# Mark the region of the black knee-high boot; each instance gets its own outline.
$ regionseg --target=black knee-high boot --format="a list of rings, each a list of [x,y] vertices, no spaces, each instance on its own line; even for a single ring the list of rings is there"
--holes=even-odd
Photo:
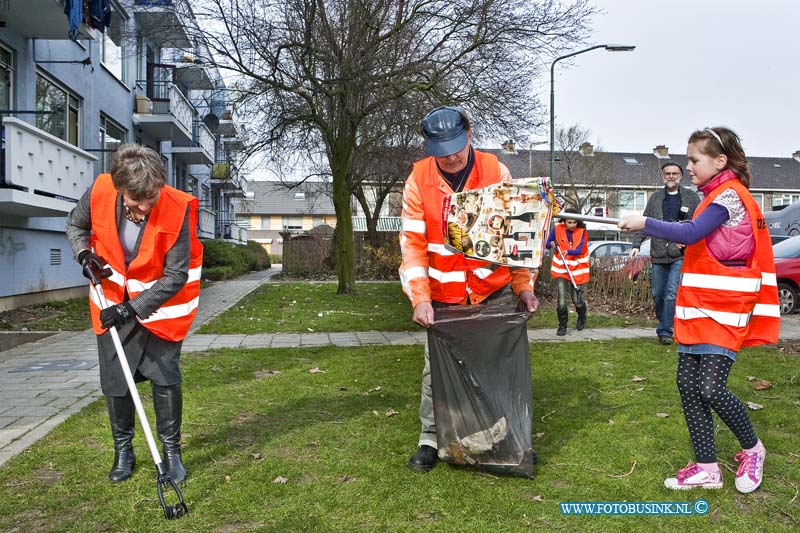
[[[557,315],[559,324],[556,335],[561,336],[566,335],[567,324],[568,320],[568,309],[566,308],[562,309],[557,307]]]
[[[577,314],[578,316],[576,325],[576,329],[579,331],[585,329],[587,310],[587,306],[585,305],[581,307],[576,307]]]
[[[161,386],[153,384],[152,388],[158,438],[162,443],[164,465],[168,470],[173,481],[180,482],[185,479],[186,473],[181,456],[180,433],[182,418],[182,398],[181,385]]]
[[[113,465],[108,475],[110,482],[121,482],[131,477],[135,462],[135,457],[132,443],[135,427],[135,407],[129,392],[126,396],[120,397],[107,396],[107,404],[110,424],[114,443],[115,456]]]

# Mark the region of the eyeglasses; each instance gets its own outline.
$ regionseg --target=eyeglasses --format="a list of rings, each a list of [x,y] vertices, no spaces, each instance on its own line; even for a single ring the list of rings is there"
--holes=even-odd
[[[662,175],[664,177],[680,177],[682,174],[679,172],[663,172]]]

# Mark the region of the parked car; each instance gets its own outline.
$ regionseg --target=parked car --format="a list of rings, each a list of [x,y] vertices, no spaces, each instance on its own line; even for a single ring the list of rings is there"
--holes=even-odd
[[[594,258],[611,257],[615,257],[627,255],[632,247],[631,242],[619,241],[591,241],[587,244],[589,253],[590,260]]]
[[[778,243],[790,238],[792,236],[788,235],[771,235],[771,242],[773,246]]]
[[[605,271],[618,271],[624,273],[626,277],[636,281],[641,273],[650,263],[650,240],[646,239],[643,243],[637,256],[633,258],[629,257],[632,243],[624,241],[589,241],[588,246],[591,264]]]
[[[795,236],[773,245],[778,290],[780,299],[780,314],[790,314],[798,311],[798,294],[800,290],[800,236]]]

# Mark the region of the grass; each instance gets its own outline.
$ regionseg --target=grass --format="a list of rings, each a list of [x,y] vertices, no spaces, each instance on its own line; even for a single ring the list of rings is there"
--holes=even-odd
[[[248,334],[286,332],[385,331],[401,331],[421,329],[411,322],[412,311],[409,301],[403,293],[399,283],[359,283],[357,296],[336,295],[336,283],[294,282],[290,283],[266,283],[208,324],[198,329],[198,333],[219,334]],[[589,301],[588,327],[654,326],[655,322],[647,317],[640,316],[609,315],[592,312],[592,305]],[[530,328],[556,328],[557,320],[553,303],[544,302],[540,310],[528,323]]]
[[[138,465],[132,479],[116,486],[105,479],[113,456],[103,400],[93,403],[0,470],[0,531],[503,531],[560,530],[573,531],[768,531],[796,529],[800,524],[800,448],[796,434],[800,390],[796,352],[764,348],[743,350],[728,384],[742,400],[763,404],[763,409],[749,412],[769,451],[764,487],[749,496],[734,491],[731,456],[738,450],[736,440],[723,424],[718,428],[717,443],[725,471],[725,487],[719,491],[675,493],[663,488],[661,481],[692,458],[674,380],[676,349],[662,346],[649,339],[583,343],[537,343],[532,345],[535,447],[541,460],[534,480],[489,475],[444,464],[422,476],[404,466],[415,447],[419,426],[417,413],[422,356],[422,346],[240,350],[222,350],[184,355],[184,453],[189,475],[183,489],[191,514],[175,523],[163,519],[156,498],[155,473],[140,431],[136,435]],[[700,497],[709,501],[708,516],[586,517],[562,516],[560,501],[692,501]],[[773,388],[756,392],[748,375],[771,381]],[[145,405],[150,405],[149,389],[142,383]]]
[[[81,297],[62,301],[56,301],[26,307],[0,313],[0,330],[20,330],[25,329],[31,331],[82,331],[91,327],[87,297]]]

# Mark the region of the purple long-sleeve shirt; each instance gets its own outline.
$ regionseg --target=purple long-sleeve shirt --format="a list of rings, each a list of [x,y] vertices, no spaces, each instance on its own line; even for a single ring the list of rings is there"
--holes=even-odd
[[[659,238],[678,243],[687,245],[696,243],[718,228],[729,219],[729,211],[723,206],[712,202],[708,207],[701,212],[694,220],[679,222],[668,222],[648,217],[645,224],[644,232],[647,236]]]

